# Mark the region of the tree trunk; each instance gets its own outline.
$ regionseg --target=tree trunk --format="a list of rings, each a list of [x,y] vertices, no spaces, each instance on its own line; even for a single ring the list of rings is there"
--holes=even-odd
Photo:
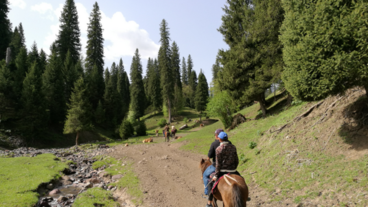
[[[169,122],[167,123],[171,124],[171,103],[169,98],[168,101],[168,110]]]
[[[76,137],[76,146],[78,146],[79,132],[78,130]]]
[[[263,93],[261,96],[260,94],[260,99],[258,100],[260,105],[260,107],[262,111],[263,117],[267,116],[266,115],[267,110],[266,107],[266,103],[265,98]]]
[[[287,102],[287,106],[290,106],[292,102],[293,98],[289,92],[288,93]]]

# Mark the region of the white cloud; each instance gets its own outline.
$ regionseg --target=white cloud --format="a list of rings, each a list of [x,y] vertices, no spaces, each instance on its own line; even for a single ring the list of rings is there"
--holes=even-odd
[[[121,12],[116,12],[111,18],[107,17],[103,12],[102,15],[102,23],[104,31],[103,36],[105,40],[105,49],[104,53],[106,59],[115,61],[119,58],[123,56],[133,56],[136,49],[138,48],[140,54],[143,59],[148,59],[148,57],[156,57],[160,46],[150,39],[149,34],[144,30],[139,28],[139,26],[136,22],[132,21],[127,21]]]
[[[42,3],[35,5],[31,6],[31,10],[34,11],[35,11],[43,15],[45,15],[46,18],[52,20],[54,20],[54,15],[55,17],[52,5],[49,3],[42,2]]]
[[[26,4],[24,0],[9,0],[11,6],[16,7],[20,7],[18,8],[24,9],[26,8]]]
[[[160,46],[150,39],[148,32],[139,28],[139,25],[133,21],[127,21],[121,12],[117,12],[110,17],[106,16],[102,11],[102,18],[101,22],[103,29],[103,38],[105,39],[104,52],[105,60],[117,62],[122,56],[133,56],[137,47],[142,59],[148,59],[148,57],[156,57]],[[81,34],[82,54],[84,57],[86,53],[87,31],[90,13],[89,13],[82,3],[76,3],[78,13],[79,23]],[[63,6],[61,3],[59,7],[52,11],[53,17],[57,22],[50,27],[50,31],[44,41],[43,46],[44,50],[49,54],[49,47],[56,39],[59,32],[60,25],[59,21]],[[49,10],[46,6],[42,7],[46,10],[44,14],[47,14]],[[41,13],[42,9],[37,10]]]
[[[42,14],[46,14],[48,12],[53,12],[53,8],[51,4],[43,2],[43,3],[38,4],[31,7],[31,10],[36,11]]]

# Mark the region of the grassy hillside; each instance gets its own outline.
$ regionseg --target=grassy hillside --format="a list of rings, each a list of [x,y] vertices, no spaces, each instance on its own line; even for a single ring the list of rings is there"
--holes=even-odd
[[[286,109],[282,103],[285,99],[283,98],[268,107],[270,111],[275,113],[265,118],[259,118],[259,105],[254,105],[241,111],[248,118],[258,118],[254,120],[249,120],[228,133],[230,139],[237,147],[241,162],[238,168],[248,184],[252,186],[260,186],[272,199],[266,202],[291,201],[296,203],[309,202],[315,202],[323,206],[344,205],[368,206],[368,146],[366,142],[368,138],[368,127],[361,123],[361,117],[352,117],[354,113],[368,112],[366,104],[358,104],[367,100],[362,92],[358,90],[351,90],[342,97],[331,97],[327,99],[317,108],[299,119],[294,119],[317,103],[301,103]],[[217,123],[201,130],[190,134],[182,140],[188,142],[182,148],[189,151],[198,152],[205,156],[213,139],[215,129],[223,127],[221,123]],[[258,145],[253,149],[249,148],[251,143]],[[290,123],[281,130],[277,131],[281,126]]]

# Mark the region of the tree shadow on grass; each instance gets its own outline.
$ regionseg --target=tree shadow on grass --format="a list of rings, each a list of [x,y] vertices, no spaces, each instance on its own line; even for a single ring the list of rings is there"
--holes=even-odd
[[[358,100],[348,106],[343,110],[342,114],[344,121],[343,125],[339,129],[338,133],[344,143],[351,145],[352,149],[361,150],[368,149],[368,98],[364,95],[359,98]]]

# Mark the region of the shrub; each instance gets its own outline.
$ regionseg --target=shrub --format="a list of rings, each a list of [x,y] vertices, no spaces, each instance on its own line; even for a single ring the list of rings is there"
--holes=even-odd
[[[232,115],[237,109],[231,97],[226,91],[222,91],[214,96],[214,97],[210,99],[209,103],[207,105],[207,110],[209,115],[211,116],[215,116],[219,117],[225,128],[227,128],[231,126],[232,120]]]
[[[135,130],[137,134],[137,136],[145,136],[146,134],[146,126],[144,121],[140,121],[135,128],[137,130]]]
[[[164,119],[160,119],[159,123],[158,121],[158,126],[160,127],[164,127],[167,123],[166,119],[162,118]]]
[[[134,135],[134,129],[131,123],[127,120],[123,120],[122,124],[120,126],[119,130],[119,134],[121,138],[126,139],[133,135]]]
[[[186,116],[183,120],[183,121],[186,125],[188,122],[188,120]]]
[[[249,148],[252,149],[254,149],[257,145],[258,144],[254,142],[250,142],[249,144]]]

